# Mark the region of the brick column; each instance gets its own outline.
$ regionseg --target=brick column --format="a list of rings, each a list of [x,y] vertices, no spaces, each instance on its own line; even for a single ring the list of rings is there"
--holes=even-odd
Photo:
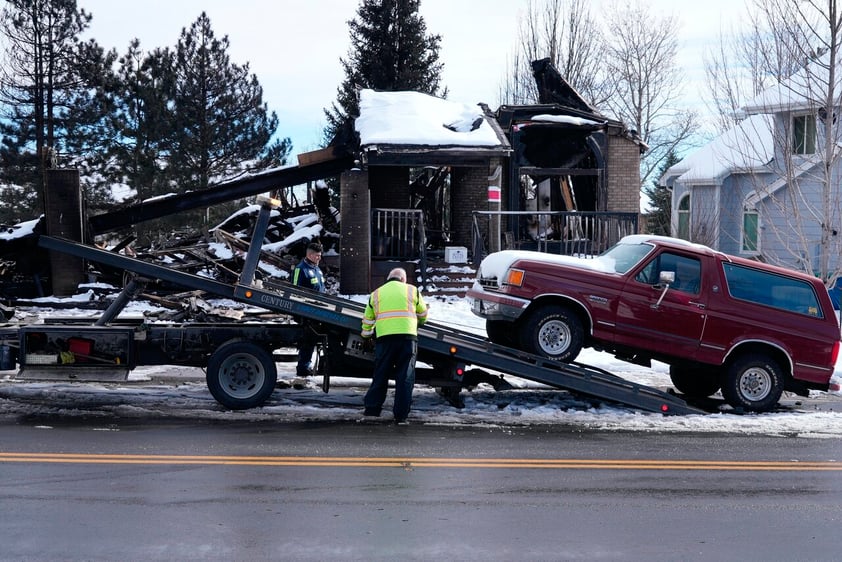
[[[462,246],[470,248],[472,244],[471,236],[472,232],[472,210],[488,210],[488,203],[489,167],[458,168],[454,167],[451,172],[451,223],[452,243],[456,246]]]
[[[79,242],[83,242],[82,215],[82,204],[80,188],[80,178],[78,170],[68,170],[48,169],[46,173],[45,198],[45,234]],[[84,280],[84,261],[80,258],[57,252],[50,252],[50,258],[52,291],[55,296],[69,296],[76,293],[79,283]]]
[[[371,243],[371,233],[369,173],[361,170],[353,170],[342,173],[340,180],[340,197],[341,211],[340,292],[345,295],[365,294],[370,291]]]
[[[608,150],[606,172],[606,185],[608,196],[606,212],[640,212],[641,191],[640,186],[640,148],[638,144],[626,137],[614,134],[607,134],[607,140]]]

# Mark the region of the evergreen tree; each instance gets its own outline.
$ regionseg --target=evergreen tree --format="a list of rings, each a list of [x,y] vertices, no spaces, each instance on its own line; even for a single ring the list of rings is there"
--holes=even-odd
[[[168,163],[174,135],[172,127],[173,118],[170,106],[174,98],[173,54],[167,49],[159,49],[147,54],[142,51],[138,40],[134,39],[130,44],[126,53],[120,58],[114,81],[109,90],[111,110],[108,125],[113,134],[103,169],[104,176],[112,183],[122,183],[135,190],[139,201],[170,192],[173,188],[168,176]]]
[[[80,71],[80,60],[97,52],[95,43],[82,44],[77,37],[89,26],[91,15],[77,8],[76,0],[7,0],[0,16],[0,31],[5,37],[4,63],[0,69],[0,105],[4,110],[4,119],[0,122],[2,173],[3,181],[23,187],[27,196],[14,202],[15,207],[6,208],[5,220],[19,220],[41,211],[44,171],[55,157],[65,149],[70,127],[77,125],[70,121],[72,115],[83,115],[74,104],[83,99],[78,96],[87,85]]]
[[[85,202],[89,208],[100,209],[113,203],[111,184],[104,172],[107,168],[109,147],[114,140],[108,121],[113,105],[113,99],[107,94],[115,81],[112,68],[117,58],[116,50],[105,51],[92,40],[81,44],[76,71],[80,78],[80,83],[86,85],[74,92],[65,115],[64,123],[66,134],[64,145],[65,154],[61,164],[79,169]]]
[[[665,187],[659,186],[659,180],[668,169],[680,161],[675,152],[671,150],[667,154],[663,163],[659,169],[658,173],[651,186],[643,188],[644,194],[648,197],[649,201],[650,210],[645,216],[647,231],[648,234],[671,236],[671,192]]]
[[[411,90],[438,96],[443,64],[439,62],[440,35],[427,35],[425,21],[419,14],[420,0],[362,0],[357,12],[357,18],[348,22],[351,45],[347,59],[340,59],[345,77],[337,93],[337,99],[329,110],[325,110],[327,125],[325,129],[325,139],[328,143],[339,133],[345,130],[359,113],[357,90],[364,88],[391,91]]]
[[[175,135],[172,158],[173,174],[180,182],[179,190],[204,189],[213,183],[227,178],[237,171],[259,167],[268,153],[274,150],[276,158],[286,158],[289,140],[285,140],[270,146],[270,141],[277,128],[278,120],[274,112],[269,112],[263,100],[263,91],[256,77],[249,74],[248,63],[241,66],[231,63],[228,53],[229,44],[227,36],[217,39],[214,35],[209,17],[203,12],[189,29],[183,30],[176,48],[174,63],[175,83],[173,114]],[[286,146],[287,150],[277,150],[277,146]]]

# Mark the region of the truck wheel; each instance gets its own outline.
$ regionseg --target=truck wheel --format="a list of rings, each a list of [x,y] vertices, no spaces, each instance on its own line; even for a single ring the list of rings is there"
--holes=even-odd
[[[735,359],[725,371],[722,382],[722,392],[725,399],[731,406],[752,412],[762,412],[770,410],[778,403],[784,388],[784,374],[778,363],[767,356],[760,354],[748,354]]]
[[[517,341],[516,334],[516,329],[514,324],[510,322],[498,320],[486,320],[486,330],[489,340],[493,343],[508,347],[514,347]]]
[[[690,397],[708,397],[714,394],[719,390],[721,385],[720,379],[716,367],[694,367],[670,365],[670,377],[673,384],[678,391]]]
[[[257,407],[263,404],[273,392],[277,381],[277,369],[271,354],[260,346],[246,341],[234,341],[221,345],[211,356],[208,363],[206,380],[210,392],[218,402],[229,409],[238,410]]]
[[[552,359],[564,362],[573,362],[582,349],[584,341],[584,330],[580,319],[567,307],[555,305],[550,305],[536,310],[528,317],[521,332],[521,345],[524,351],[537,354]]]

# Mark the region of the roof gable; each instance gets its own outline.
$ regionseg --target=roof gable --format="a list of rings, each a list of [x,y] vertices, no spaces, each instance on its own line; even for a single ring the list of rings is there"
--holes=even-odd
[[[723,133],[701,148],[668,169],[661,180],[663,184],[670,179],[687,184],[720,184],[724,178],[733,173],[749,170],[769,163],[774,157],[773,120],[772,115],[760,114],[746,118],[734,127]]]
[[[825,54],[817,59],[810,61],[790,77],[768,88],[762,92],[742,108],[747,114],[767,113],[793,111],[804,109],[813,109],[824,106],[829,82],[829,54]],[[842,60],[837,60],[834,78],[834,90],[838,95],[842,88]]]

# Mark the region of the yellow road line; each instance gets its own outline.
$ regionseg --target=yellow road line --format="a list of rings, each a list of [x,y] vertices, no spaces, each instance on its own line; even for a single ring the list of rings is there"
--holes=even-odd
[[[520,468],[575,469],[652,470],[716,470],[739,471],[842,471],[842,462],[832,461],[741,461],[705,460],[614,459],[472,458],[428,457],[323,457],[301,456],[149,455],[112,454],[0,452],[0,462],[38,463],[115,464],[194,465],[288,466],[329,467],[476,468]]]

